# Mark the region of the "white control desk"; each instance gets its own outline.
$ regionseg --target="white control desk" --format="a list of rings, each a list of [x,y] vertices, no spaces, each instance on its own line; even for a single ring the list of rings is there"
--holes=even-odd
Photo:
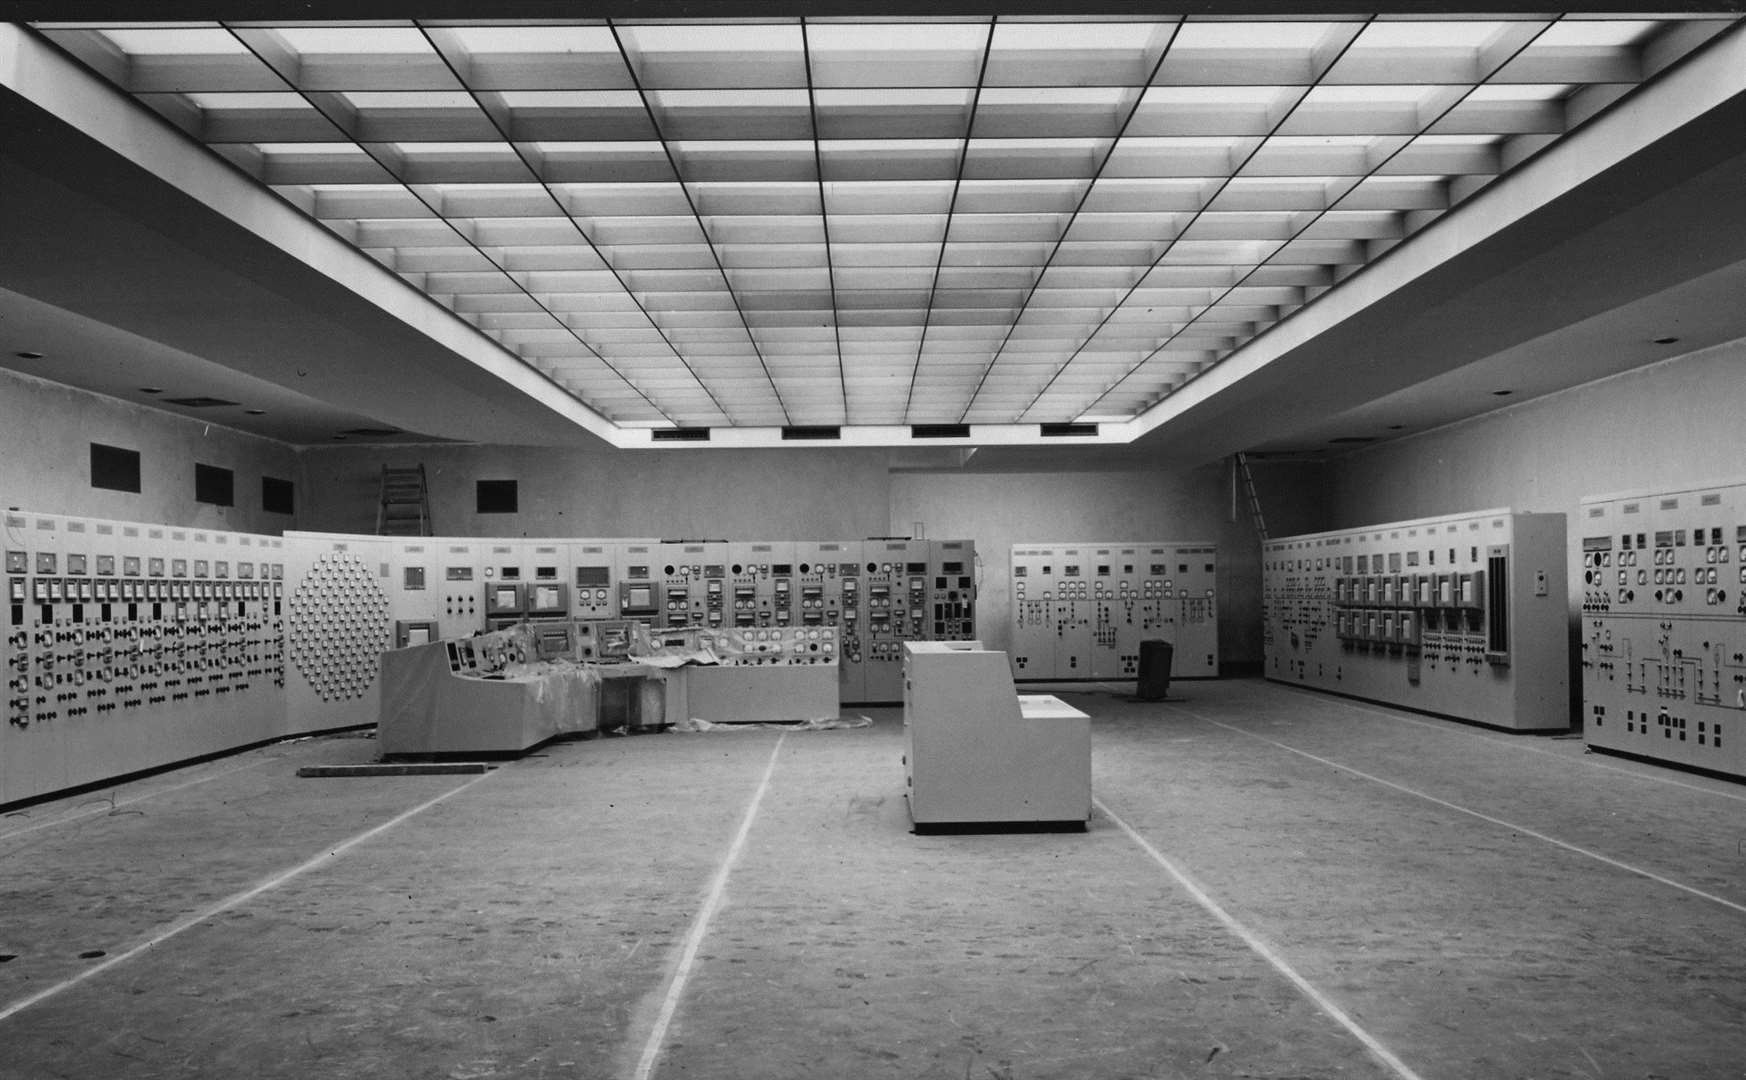
[[[905,642],[905,710],[907,798],[916,831],[983,826],[1025,826],[1084,829],[1091,807],[1089,716],[1050,695],[1016,695],[1006,653],[985,650],[978,642]]]

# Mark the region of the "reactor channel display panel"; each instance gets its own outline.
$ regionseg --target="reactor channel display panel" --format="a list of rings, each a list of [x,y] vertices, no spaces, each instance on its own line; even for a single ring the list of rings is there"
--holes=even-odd
[[[1171,677],[1210,677],[1218,675],[1218,627],[1215,589],[1217,546],[1203,542],[1095,543],[1017,543],[1011,548],[1011,628],[1009,659],[1016,681],[1136,678],[1141,640],[1165,640],[1173,646]]]
[[[1583,581],[1580,651],[1585,741],[1589,747],[1746,779],[1746,482],[1704,488],[1584,498],[1580,510]]]
[[[1265,677],[1509,730],[1567,730],[1570,724],[1566,525],[1562,514],[1527,514],[1498,509],[1269,540],[1262,546]]]

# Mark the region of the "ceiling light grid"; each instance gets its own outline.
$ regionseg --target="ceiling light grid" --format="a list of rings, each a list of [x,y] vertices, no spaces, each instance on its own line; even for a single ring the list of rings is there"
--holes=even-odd
[[[628,374],[599,351],[544,300],[527,290],[481,246],[481,230],[461,227],[469,219],[445,214],[445,189],[414,184],[406,173],[417,168],[417,158],[477,161],[474,143],[452,144],[445,141],[470,132],[476,139],[503,138],[501,131],[428,36],[414,27],[358,38],[326,28],[258,29],[226,26],[240,45],[337,127],[345,131],[409,193],[485,257],[524,299],[570,333],[588,354],[601,361],[654,412],[673,423],[680,422],[651,396],[649,376]],[[312,50],[331,49],[338,56],[373,47],[380,53],[395,56],[397,70],[381,80],[389,89],[315,89],[326,86],[363,86],[378,80],[327,73],[343,64],[311,62]],[[427,288],[428,293],[462,317],[515,309],[480,297],[494,293],[456,293],[448,298]],[[611,418],[643,414],[633,401],[612,407],[604,386],[579,390],[574,383],[559,381],[558,385]],[[437,134],[443,141],[371,142],[360,136],[373,133],[404,139],[412,131],[371,132],[359,129],[370,122],[390,128],[421,112],[438,114],[416,118],[414,130]],[[517,168],[509,173],[493,168],[491,180],[534,181],[537,175],[511,143],[496,144],[515,156]],[[551,379],[551,373],[491,328],[481,327],[505,348]],[[471,112],[486,125],[456,130],[456,115]],[[557,212],[562,210],[551,190],[540,183],[537,189]],[[593,241],[566,215],[563,219],[592,249]],[[411,83],[423,91],[414,102],[402,94]],[[467,178],[444,172],[439,179],[450,182]]]
[[[1235,348],[1299,309],[1308,299],[1274,305],[1271,310],[1230,303],[1250,280],[1270,264],[1364,266],[1381,251],[1372,251],[1373,241],[1384,241],[1380,250],[1387,250],[1405,236],[1404,228],[1396,230],[1397,215],[1341,211],[1342,203],[1358,185],[1352,184],[1319,211],[1311,211],[1276,252],[1257,262],[1204,310],[1167,337],[1085,406],[1087,411],[1099,408],[1156,354],[1169,348],[1182,336],[1212,324],[1236,324]],[[1473,85],[1422,88],[1412,106],[1417,131],[1395,130],[1390,136],[1403,137],[1385,156],[1371,164],[1365,176],[1384,174],[1419,139],[1451,138],[1428,134],[1491,78],[1506,69],[1556,26],[1556,22],[1523,21],[1505,24],[1473,38],[1489,68],[1478,72]],[[1341,59],[1351,56],[1358,60],[1386,46],[1362,45],[1368,37],[1399,38],[1402,30],[1422,33],[1422,28],[1372,22],[1359,34]],[[1363,86],[1312,87],[1299,106],[1322,94],[1315,107],[1363,99]],[[1444,38],[1417,38],[1435,41],[1439,53],[1445,46]],[[1472,23],[1466,29],[1484,31],[1484,24]],[[1341,60],[1336,60],[1328,75],[1340,70]],[[1353,246],[1342,252],[1343,243]]]
[[[736,418],[735,412],[703,377],[700,361],[707,353],[692,352],[690,358],[675,345],[669,333],[670,328],[684,324],[685,318],[677,313],[685,310],[683,303],[673,308],[664,308],[655,301],[652,289],[660,281],[668,281],[677,275],[672,271],[634,270],[619,271],[600,251],[588,230],[582,227],[573,208],[565,205],[548,181],[541,184],[545,196],[590,247],[603,265],[612,271],[622,289],[635,300],[639,309],[660,340],[661,348],[656,348],[651,341],[631,339],[634,343],[620,346],[613,350],[616,359],[635,363],[639,357],[661,357],[663,348],[681,363],[708,401],[708,410],[699,413],[694,402],[686,405],[690,409],[685,418],[690,423],[715,423],[722,417],[731,422]],[[497,100],[498,108],[494,110],[487,98],[472,90],[476,105],[490,116],[495,130],[507,140],[512,118],[504,112],[508,104],[515,103],[529,103],[524,99]],[[442,42],[432,30],[421,28],[430,42],[443,56],[450,69],[459,74],[459,65],[467,59],[444,50]],[[652,133],[659,139],[659,128],[639,87],[633,99],[641,109]],[[661,386],[664,401],[676,401],[684,390],[682,384]],[[685,255],[684,246],[672,253],[671,263],[683,264],[692,262]],[[621,113],[628,111],[629,101],[621,100],[630,96],[618,91],[611,91],[618,99]],[[687,208],[695,219],[695,207],[691,205],[689,194],[682,185],[676,185],[685,199]],[[780,392],[765,371],[769,391],[777,397],[777,404],[781,407]],[[639,292],[631,276],[639,274],[647,280],[643,283],[644,291]],[[669,165],[678,171],[670,149],[662,143],[668,154]],[[552,105],[550,99],[541,98],[531,103],[538,105]],[[718,274],[722,273],[719,261],[710,250]],[[755,355],[756,343],[751,341],[748,329],[747,339]],[[601,332],[597,329],[593,335],[596,341],[602,340]],[[530,162],[529,170],[537,174],[539,170]],[[640,210],[644,207],[634,205],[624,208]],[[645,379],[643,385],[652,387],[652,383]],[[694,280],[690,283],[695,288],[699,283]],[[627,122],[621,115],[621,126]]]
[[[1325,32],[1309,57],[1305,84],[1297,88],[1295,95],[1287,94],[1284,106],[1270,113],[1271,127],[1261,138],[1244,138],[1220,144],[1216,136],[1206,141],[1232,158],[1240,156],[1240,160],[1229,162],[1209,200],[1194,211],[1183,231],[1167,243],[1152,263],[1153,268],[1176,255],[1189,255],[1188,263],[1195,265],[1209,258],[1216,263],[1228,260],[1220,257],[1232,241],[1210,241],[1215,246],[1207,247],[1207,241],[1184,240],[1202,221],[1225,189],[1281,130],[1295,111],[1313,90],[1317,81],[1347,53],[1363,31],[1363,25],[1346,27],[1335,24]],[[1123,300],[1102,317],[1073,352],[1040,387],[1032,400],[1009,419],[1021,423],[1049,395],[1056,382],[1120,307],[1128,301],[1144,279],[1143,273],[1129,282]],[[1279,247],[1264,242],[1248,244],[1248,256],[1262,263]],[[1326,39],[1347,30],[1344,40],[1329,48]],[[1222,24],[1210,24],[1207,37],[1215,41]],[[1054,413],[1058,415],[1065,403],[1064,398],[1056,397]],[[1191,52],[1197,43],[1195,34],[1187,39]],[[1160,64],[1160,75],[1169,56],[1168,49]],[[1105,388],[1112,389],[1121,381],[1118,377]],[[1184,332],[1179,328],[1171,334],[1171,339]],[[1245,255],[1237,254],[1229,258],[1241,260]],[[1072,411],[1075,417],[1085,409]],[[1201,245],[1198,249],[1188,245]]]
[[[981,47],[977,68],[976,83],[969,100],[967,121],[962,139],[957,141],[950,199],[945,210],[946,227],[941,234],[931,273],[928,277],[928,295],[907,384],[904,388],[904,398],[901,416],[905,422],[916,422],[915,396],[927,346],[927,334],[933,319],[933,313],[940,299],[940,289],[951,233],[951,224],[956,213],[965,177],[965,169],[976,132],[976,125],[998,20],[991,19]],[[930,403],[929,415],[936,411]]]
[[[1072,421],[1082,412],[1134,415],[1375,259],[1731,24],[1738,16],[1455,15],[1252,19],[1211,16],[1087,19],[1024,16],[496,22],[234,23],[40,23],[38,32],[581,398],[622,422],[807,423]]]
[[[1144,99],[1144,93],[1136,90],[1125,103],[1125,111],[1107,133],[1109,137],[1102,145],[1089,180],[1081,186],[1071,211],[1054,231],[1053,241],[1036,272],[1029,274],[1029,282],[1020,282],[1025,293],[1007,333],[962,399],[962,406],[954,422],[965,423],[990,373],[999,362],[1020,323],[1036,298],[1050,267],[1054,265],[1057,256],[1068,241],[1110,159],[1133,123]],[[1162,40],[1143,54],[1144,86],[1155,81],[1182,27],[1181,21],[1150,27],[1149,39],[1154,40],[1162,35]],[[1100,238],[1118,240],[1133,234],[1121,232],[1100,234],[1088,231],[1075,238],[1079,243]],[[1173,217],[1160,222],[1155,220],[1151,224],[1161,232],[1167,232],[1176,223]],[[1122,105],[1121,99],[1101,99],[1104,104]],[[1036,238],[1047,242],[1048,236],[1046,231]],[[1000,95],[995,99],[1004,102],[1010,95]],[[1019,268],[1028,273],[1030,267]],[[942,263],[944,259],[944,246],[942,246]]]
[[[831,318],[829,326],[842,405],[842,424],[852,423],[853,416],[849,409],[847,372],[843,354],[840,320],[834,317],[840,306],[837,291],[837,270],[832,255],[833,247],[826,206],[825,175],[825,154],[819,135],[819,115],[818,92],[813,80],[813,68],[809,33],[806,23],[802,20],[801,39],[807,84],[808,123],[813,147],[819,210],[818,219],[824,255],[824,268],[829,285]]]
[[[627,50],[627,36],[632,42],[641,36],[636,29],[623,29],[609,21],[608,28],[623,60],[627,72],[675,176],[679,179],[687,206],[703,237],[723,290],[731,301],[747,337],[757,355],[758,362],[765,375],[784,424],[795,422],[781,390],[758,346],[739,293],[734,288],[714,243],[703,223],[690,180],[681,166],[674,144],[663,131],[662,122],[657,115],[631,52]],[[727,46],[721,37],[711,35],[704,49],[719,50]],[[741,45],[766,62],[770,62],[757,52],[755,41]],[[725,36],[730,39],[745,36],[730,30]]]
[[[678,275],[646,271],[643,283],[631,280],[637,271],[616,269],[601,253],[594,239],[547,181],[532,189],[540,193],[539,205],[526,211],[532,214],[555,209],[559,216],[548,219],[577,232],[596,257],[595,262],[608,268],[643,316],[643,324],[652,328],[653,334],[608,330],[600,317],[574,317],[579,313],[566,309],[582,298],[558,296],[535,298],[569,315],[566,324],[577,331],[588,328],[587,338],[577,332],[578,341],[591,351],[603,346],[617,364],[633,368],[670,355],[681,363],[707,399],[711,411],[699,416],[689,401],[680,400],[680,388],[669,379],[655,380],[645,373],[633,384],[644,394],[656,394],[671,406],[691,409],[686,418],[691,422],[716,423],[740,418],[711,387],[702,374],[667,337],[668,326],[684,323],[689,312],[684,293],[678,293],[675,308],[663,308],[664,293],[661,287]],[[496,136],[508,141],[513,117],[504,114],[505,100],[471,91],[470,103],[487,117]],[[433,31],[420,29],[456,75],[467,58],[450,54]],[[684,255],[685,245],[661,245],[671,249],[666,260],[651,260],[671,268],[697,264]],[[530,173],[539,174],[527,148],[519,143],[511,143]],[[608,224],[614,235],[626,231],[636,234],[635,219]],[[640,98],[633,93],[611,92],[630,99],[646,114]],[[768,392],[777,393],[774,381],[766,380]],[[510,209],[499,203],[494,209],[501,214]],[[518,97],[509,103],[525,104],[527,99]],[[535,104],[550,104],[550,99],[538,99]],[[645,123],[653,127],[652,118],[644,116]],[[690,281],[690,288],[697,288],[698,282]],[[648,240],[649,233],[637,237]]]

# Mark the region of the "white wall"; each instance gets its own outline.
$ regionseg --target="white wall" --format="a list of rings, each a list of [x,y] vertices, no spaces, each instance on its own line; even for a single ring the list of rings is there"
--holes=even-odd
[[[299,526],[297,515],[268,514],[261,506],[262,475],[296,482],[300,470],[296,450],[278,442],[0,369],[0,505],[30,511],[233,531],[274,534]],[[91,487],[89,444],[95,442],[141,453],[141,491],[136,494]],[[233,469],[235,506],[224,508],[194,501],[194,463]],[[299,483],[295,493],[299,505],[306,493]]]
[[[1746,342],[1734,342],[1503,409],[1469,421],[1353,453],[1329,465],[1333,529],[1491,507],[1565,514],[1569,524],[1571,604],[1582,601],[1579,502],[1584,496],[1638,490],[1661,490],[1731,479],[1746,480]]]
[[[304,486],[311,490],[306,528],[317,531],[375,533],[381,466],[424,465],[431,492],[433,527],[437,535],[475,536],[586,537],[638,536],[697,539],[853,539],[886,534],[888,476],[886,451],[817,448],[757,450],[621,450],[429,445],[422,446],[320,448],[304,452]],[[520,512],[511,515],[475,513],[477,480],[517,480]]]
[[[1735,342],[1499,410],[1475,419],[1349,454],[1330,465],[1334,528],[1505,505],[1519,510],[1575,514],[1581,496],[1629,490],[1657,489],[1746,476],[1746,342]]]

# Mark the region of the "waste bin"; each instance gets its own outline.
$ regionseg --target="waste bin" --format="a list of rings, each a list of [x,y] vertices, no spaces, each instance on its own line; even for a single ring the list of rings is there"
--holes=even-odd
[[[1138,662],[1136,698],[1145,701],[1160,701],[1165,699],[1168,690],[1174,650],[1172,643],[1159,639],[1141,640]]]

